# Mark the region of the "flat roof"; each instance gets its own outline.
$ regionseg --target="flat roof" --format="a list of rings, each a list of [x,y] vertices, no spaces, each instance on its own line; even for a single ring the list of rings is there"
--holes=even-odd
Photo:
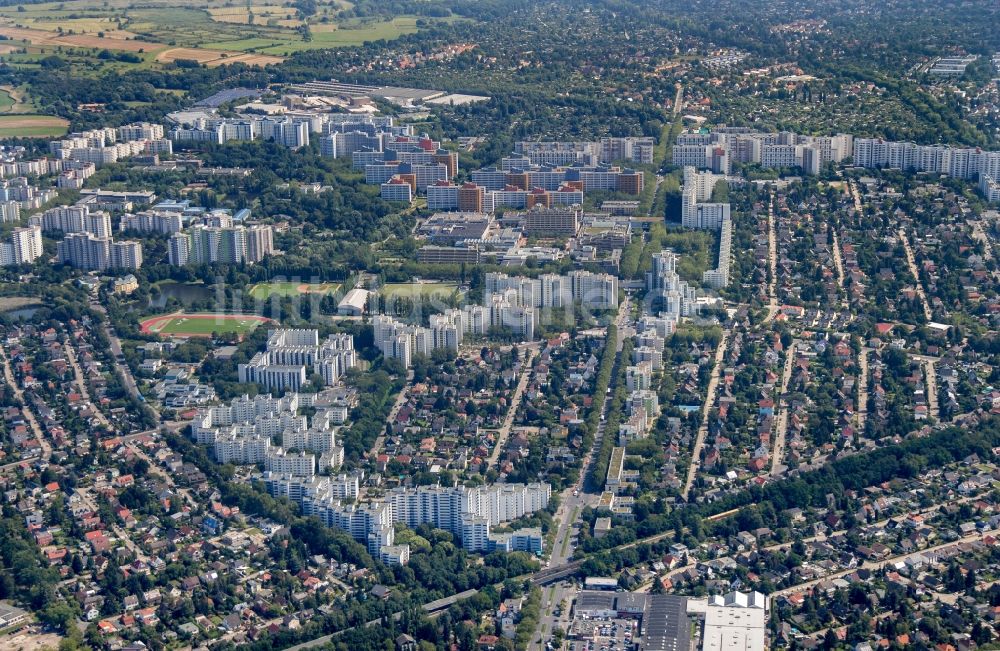
[[[708,606],[705,618],[703,651],[763,651],[765,647],[765,635],[766,611],[762,608]]]
[[[642,628],[643,651],[688,651],[690,647],[690,632],[691,628],[687,614],[687,598],[674,595],[648,595],[646,610],[643,615]]]

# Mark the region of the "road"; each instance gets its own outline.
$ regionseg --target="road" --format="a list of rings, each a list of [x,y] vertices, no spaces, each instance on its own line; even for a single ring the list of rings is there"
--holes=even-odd
[[[768,211],[768,263],[769,267],[768,288],[767,292],[768,296],[768,313],[765,319],[765,323],[773,320],[777,314],[779,305],[776,293],[777,281],[777,258],[778,260],[776,228],[774,213],[774,198],[772,194],[769,200]]]
[[[841,251],[837,229],[831,229],[833,242],[832,245],[833,259],[839,286],[844,295],[842,302],[846,304],[847,300],[846,295],[845,276]]]
[[[532,363],[540,348],[542,343],[535,343],[525,347],[527,351],[527,356],[523,357],[524,361],[519,380],[512,395],[506,416],[499,430],[495,446],[487,461],[487,470],[495,465],[507,442],[517,413],[519,409],[521,398],[530,378],[532,370]]]
[[[386,421],[389,425],[394,422],[399,411],[404,404],[408,395],[409,388],[412,383],[414,376],[413,369],[407,371],[405,384],[398,394],[394,403],[390,410]],[[376,439],[368,454],[369,458],[374,459],[380,454],[385,441],[385,435],[379,435]]]
[[[576,483],[564,489],[560,496],[560,505],[554,517],[556,532],[548,562],[543,571],[557,571],[564,567],[567,571],[576,566],[570,561],[575,550],[574,539],[577,527],[582,524],[579,517],[584,507],[597,505],[602,489],[587,490],[586,478],[590,476],[606,435],[606,419],[610,402],[606,395],[600,396],[602,413],[592,445],[583,460],[579,477]],[[543,650],[545,641],[551,637],[556,626],[568,626],[569,608],[564,608],[560,616],[555,616],[555,607],[565,600],[569,602],[574,597],[574,588],[561,583],[541,587],[543,592],[539,622],[527,648],[537,651]],[[631,311],[630,301],[627,296],[619,306],[616,322],[618,336],[615,345],[616,353],[621,354]]]
[[[892,564],[962,543],[969,543],[982,540],[983,534],[976,532],[954,541],[943,543],[910,553],[895,556],[875,561],[867,561],[855,567],[827,574],[819,578],[771,593],[771,599],[797,593],[807,590],[823,582],[846,576],[860,569],[876,570]]]
[[[867,347],[863,347],[860,352],[859,357],[858,390],[858,404],[856,405],[857,427],[859,435],[863,434],[865,430],[867,414],[868,398],[869,368],[869,355],[873,349]]]
[[[4,380],[11,388],[16,398],[23,406],[21,411],[39,445],[42,460],[47,460],[51,457],[52,449],[35,417],[33,411],[22,390],[15,380],[6,351],[0,346],[0,358],[2,358]],[[15,462],[2,467],[4,471],[18,467],[23,462]]]
[[[672,116],[676,119],[680,114],[683,109],[683,85],[677,82],[677,89],[675,95],[674,103],[672,111]]]
[[[95,417],[104,427],[111,428],[111,424],[101,410],[92,402],[84,375],[82,369],[79,365],[75,351],[71,343],[67,341],[64,345],[64,350],[68,361],[73,369],[75,376],[74,382],[77,386],[79,392],[85,401],[92,406],[95,413]]]
[[[921,302],[924,315],[927,321],[932,321],[932,312],[929,305],[916,264],[914,255],[907,236],[903,228],[899,228],[897,233],[903,245],[905,251],[907,264],[910,272],[913,276],[915,281],[915,290]]]
[[[142,403],[153,412],[156,421],[160,420],[160,412],[156,407],[146,402],[140,391],[133,375],[128,365],[121,362],[122,352],[121,342],[111,326],[107,312],[103,305],[96,300],[91,300],[90,307],[103,315],[103,330],[110,343],[113,363],[117,372],[121,378],[126,389],[134,398]]]
[[[710,412],[716,401],[716,393],[730,334],[729,331],[724,330],[716,351],[712,372],[707,387],[705,399],[702,409],[702,417],[692,452],[689,470],[681,496],[686,502],[700,465],[700,456],[707,436]]]
[[[928,416],[940,421],[940,414],[937,393],[937,387],[936,366],[937,358],[923,355],[913,355],[913,358],[920,362],[923,368],[926,377],[925,386],[925,395],[927,400],[928,412]]]
[[[787,469],[782,463],[787,433],[788,419],[788,405],[784,397],[787,392],[796,357],[795,345],[793,342],[787,350],[779,394],[774,401],[779,407],[778,414],[775,419],[775,437],[771,467],[769,475],[773,477],[779,475]]]

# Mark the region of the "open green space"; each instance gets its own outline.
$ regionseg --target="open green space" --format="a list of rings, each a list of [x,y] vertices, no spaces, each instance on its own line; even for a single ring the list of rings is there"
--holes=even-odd
[[[422,282],[416,282],[412,283],[387,283],[381,288],[380,293],[387,297],[402,298],[400,297],[411,298],[420,297],[427,298],[433,296],[449,296],[458,290],[458,284],[454,283]]]
[[[339,291],[340,285],[336,283],[310,283],[288,282],[257,283],[250,290],[251,297],[260,300],[267,300],[273,296],[286,297],[292,297],[310,294],[332,295]]]

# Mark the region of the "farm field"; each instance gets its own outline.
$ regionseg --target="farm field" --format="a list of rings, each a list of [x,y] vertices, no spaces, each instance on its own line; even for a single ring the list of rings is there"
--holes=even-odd
[[[138,54],[143,60],[129,65],[147,67],[183,59],[214,66],[238,62],[261,66],[280,62],[282,57],[306,50],[359,45],[373,40],[392,39],[418,31],[417,16],[400,16],[387,20],[341,16],[339,12],[353,7],[345,0],[322,4],[315,15],[305,19],[290,5],[277,0],[252,0],[238,5],[231,0],[181,1],[148,0],[140,4],[119,0],[71,0],[67,2],[47,2],[33,5],[0,7],[0,34],[11,40],[0,45],[0,56],[29,43],[34,48],[78,48],[79,52],[109,50]],[[32,61],[13,59],[15,63],[24,64]],[[307,24],[309,31],[308,39],[302,30]],[[113,62],[103,61],[102,66],[113,66]]]
[[[153,317],[145,320],[140,323],[141,332],[157,334],[164,336],[189,337],[207,337],[214,333],[244,335],[250,332],[262,324],[271,323],[271,319],[254,315],[231,315],[214,313],[204,314],[200,313],[196,314],[175,313]]]
[[[62,118],[51,116],[20,114],[5,114],[0,116],[0,137],[55,137],[65,134],[68,128],[68,122]]]
[[[171,48],[156,55],[156,62],[171,62],[179,60],[193,60],[210,67],[235,63],[242,63],[253,66],[264,66],[279,63],[283,61],[282,57],[234,51],[222,51],[194,48]]]
[[[310,294],[331,295],[336,293],[340,288],[340,284],[334,283],[307,283],[285,282],[274,282],[270,283],[261,283],[253,286],[250,291],[251,297],[258,300],[267,300],[273,296],[286,297],[292,297]]]

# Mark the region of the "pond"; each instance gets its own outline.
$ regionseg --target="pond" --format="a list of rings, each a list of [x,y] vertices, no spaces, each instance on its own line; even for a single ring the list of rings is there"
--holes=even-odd
[[[151,292],[149,307],[154,308],[163,308],[170,299],[175,299],[183,305],[187,306],[200,301],[211,300],[215,294],[213,288],[200,284],[183,283],[167,281],[154,285],[160,291],[154,296],[155,292]]]

